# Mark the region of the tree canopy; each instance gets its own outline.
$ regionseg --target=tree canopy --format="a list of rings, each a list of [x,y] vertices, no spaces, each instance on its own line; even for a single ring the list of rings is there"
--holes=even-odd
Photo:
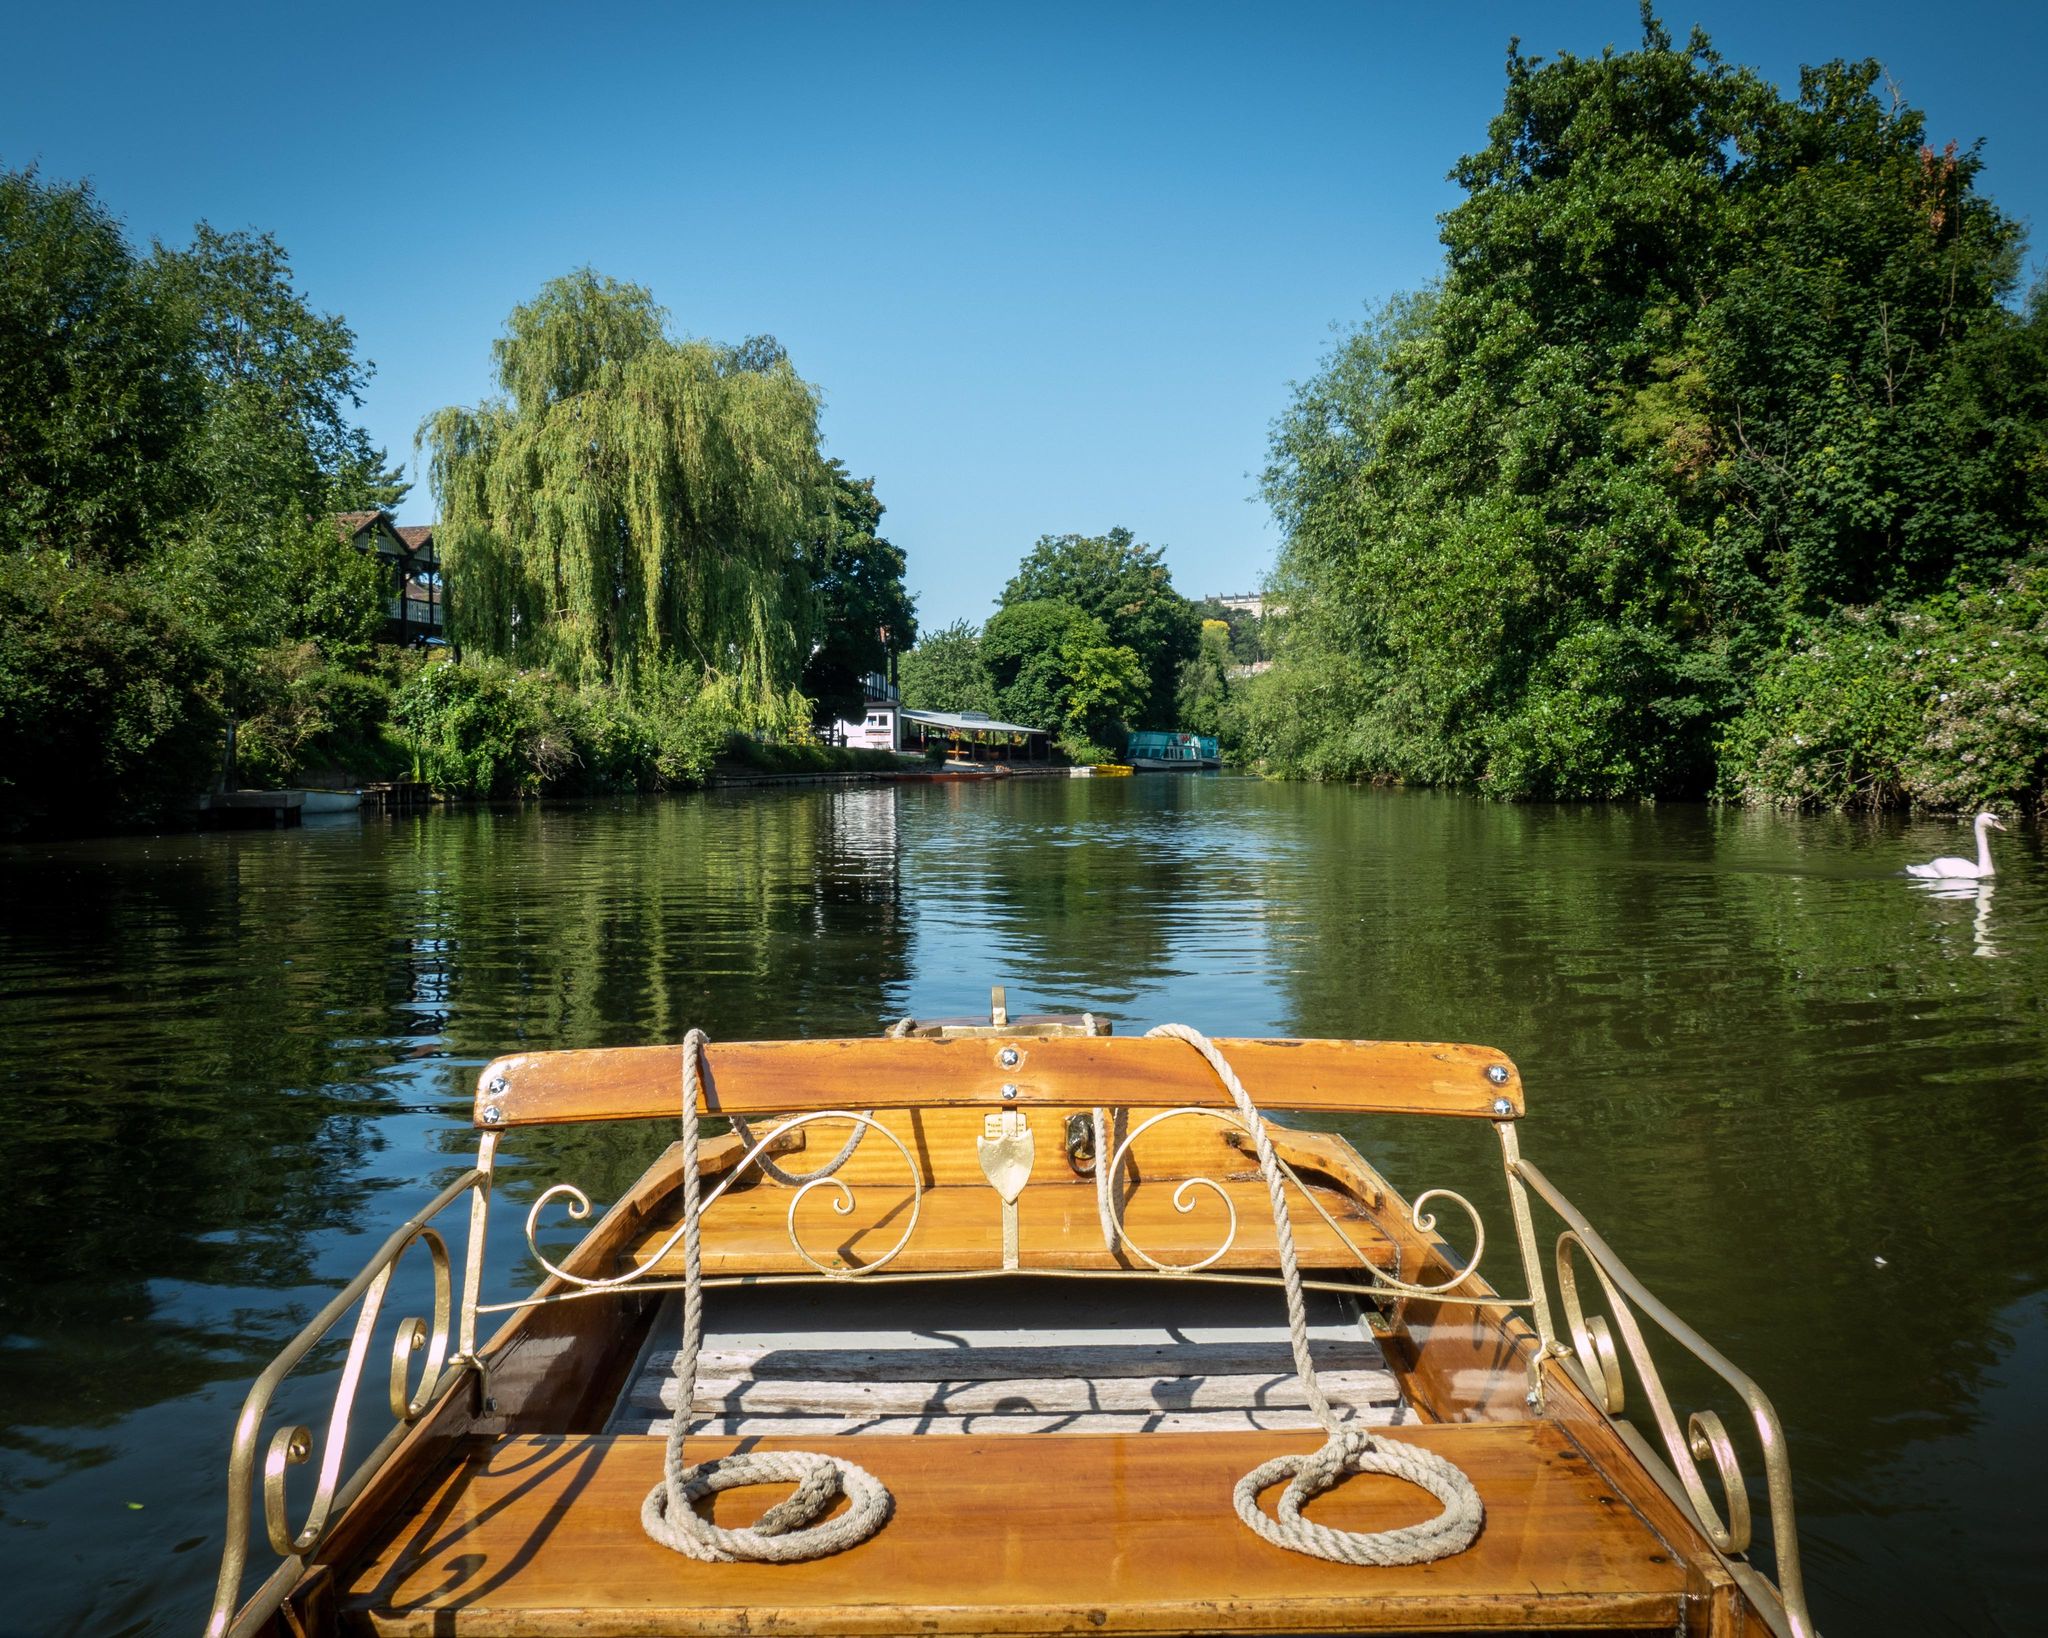
[[[911,651],[899,661],[899,687],[903,705],[912,709],[948,712],[978,711],[992,716],[996,710],[995,694],[982,655],[980,633],[966,620],[926,632]]]
[[[1200,625],[1188,601],[1174,589],[1161,549],[1137,542],[1131,531],[1117,526],[1102,536],[1041,536],[1000,596],[1002,607],[1031,602],[1062,602],[1098,619],[1106,629],[1109,645],[1128,649],[1136,656],[1144,677],[1144,691],[1131,705],[1133,727],[1173,728],[1179,669],[1195,653]]]
[[[1120,725],[1142,704],[1148,683],[1136,652],[1113,641],[1105,622],[1069,603],[1051,600],[1008,602],[988,622],[981,635],[980,652],[1001,715],[1022,725],[1056,732],[1071,729],[1096,744],[1117,736]]]
[[[221,766],[219,730],[258,706],[301,648],[360,662],[382,620],[385,591],[375,564],[338,538],[330,513],[395,501],[404,487],[351,417],[370,373],[344,320],[317,311],[295,287],[286,253],[268,236],[196,228],[191,243],[137,254],[86,183],[54,183],[29,170],[0,172],[0,592],[0,740],[10,748],[13,791],[0,828],[33,822],[50,789],[96,792],[78,810],[152,821]]]
[[[890,658],[914,646],[917,634],[914,602],[904,586],[905,554],[878,533],[885,508],[876,497],[873,479],[852,479],[840,461],[828,462],[832,488],[831,511],[809,545],[810,570],[821,613],[821,625],[802,675],[802,690],[829,713],[841,717],[858,717],[864,700],[863,678],[887,671]]]
[[[31,171],[0,172],[0,546],[13,551],[39,549],[63,553],[73,561],[120,567],[137,559],[192,502],[191,474],[180,456],[200,407],[201,381],[169,317],[148,300],[137,261],[116,223],[86,184],[50,184]]]
[[[817,624],[816,590],[800,556],[830,508],[834,482],[818,452],[817,397],[776,347],[729,349],[669,336],[665,314],[648,291],[585,270],[554,280],[513,312],[493,354],[500,395],[473,409],[451,407],[432,414],[421,429],[443,518],[439,539],[448,580],[451,636],[466,646],[528,664],[549,664],[571,677],[630,684],[664,661],[738,678],[751,695],[767,700],[797,683]]]
[[[1510,49],[1504,105],[1485,146],[1455,169],[1466,200],[1443,219],[1444,271],[1434,290],[1394,301],[1335,350],[1276,425],[1264,489],[1288,535],[1272,590],[1290,609],[1278,667],[1255,691],[1252,735],[1274,766],[1323,775],[1473,782],[1507,795],[1611,796],[1704,791],[1729,781],[1724,752],[1760,678],[1815,620],[1947,594],[2005,572],[2048,528],[2048,335],[2041,301],[2014,311],[2020,229],[1977,190],[1979,154],[1930,146],[1920,114],[1880,94],[1878,64],[1837,62],[1803,72],[1796,99],[1722,60],[1698,31],[1681,48],[1647,12],[1640,49],[1544,62]]]

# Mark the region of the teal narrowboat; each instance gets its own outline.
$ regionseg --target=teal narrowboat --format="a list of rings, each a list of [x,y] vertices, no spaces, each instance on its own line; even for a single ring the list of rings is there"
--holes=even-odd
[[[1127,760],[1136,771],[1198,771],[1206,769],[1218,769],[1222,766],[1217,741],[1214,737],[1182,732],[1140,731],[1131,734],[1127,750]]]

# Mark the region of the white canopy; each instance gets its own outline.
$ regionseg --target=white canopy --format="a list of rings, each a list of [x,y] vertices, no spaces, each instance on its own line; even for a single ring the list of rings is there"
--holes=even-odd
[[[903,709],[900,714],[904,719],[951,732],[1001,732],[1031,734],[1045,734],[1047,730],[997,721],[979,713],[952,713],[907,709]]]

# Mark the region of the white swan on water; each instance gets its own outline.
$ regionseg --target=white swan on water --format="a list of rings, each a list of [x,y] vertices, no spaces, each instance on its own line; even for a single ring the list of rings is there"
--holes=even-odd
[[[1939,857],[1927,863],[1908,865],[1907,872],[1915,877],[1933,879],[1986,879],[1995,874],[1988,841],[1988,831],[1994,828],[2003,832],[2006,828],[1994,813],[1980,812],[1973,821],[1978,852],[1975,860],[1954,856]]]

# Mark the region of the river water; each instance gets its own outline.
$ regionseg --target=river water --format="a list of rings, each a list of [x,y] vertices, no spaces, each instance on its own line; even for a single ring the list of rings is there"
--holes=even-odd
[[[1905,861],[1967,847],[1954,824],[1795,820],[1684,807],[1504,807],[1458,797],[1165,777],[793,790],[317,822],[300,831],[0,848],[0,1632],[196,1633],[218,1561],[229,1428],[248,1380],[398,1222],[466,1164],[474,1071],[502,1051],[673,1041],[695,1023],[724,1038],[870,1033],[897,1016],[976,1013],[1001,981],[1015,1010],[1095,1008],[1127,1033],[1174,1018],[1213,1032],[1475,1040],[1513,1055],[1529,1087],[1523,1145],[1658,1293],[1763,1383],[1788,1424],[1813,1609],[1828,1634],[2042,1631],[2041,1472],[2048,1449],[2048,1104],[2048,879],[2035,835],[2004,837],[1996,889],[1938,899],[1896,873]],[[1487,1267],[1515,1285],[1489,1133],[1462,1124],[1378,1121],[1353,1132],[1399,1186],[1468,1185],[1498,1229]],[[668,1133],[621,1126],[510,1146],[493,1233],[504,1248],[537,1189],[571,1175],[608,1200]],[[302,1419],[324,1406],[318,1371],[284,1401]],[[1681,1411],[1699,1382],[1675,1372]]]

